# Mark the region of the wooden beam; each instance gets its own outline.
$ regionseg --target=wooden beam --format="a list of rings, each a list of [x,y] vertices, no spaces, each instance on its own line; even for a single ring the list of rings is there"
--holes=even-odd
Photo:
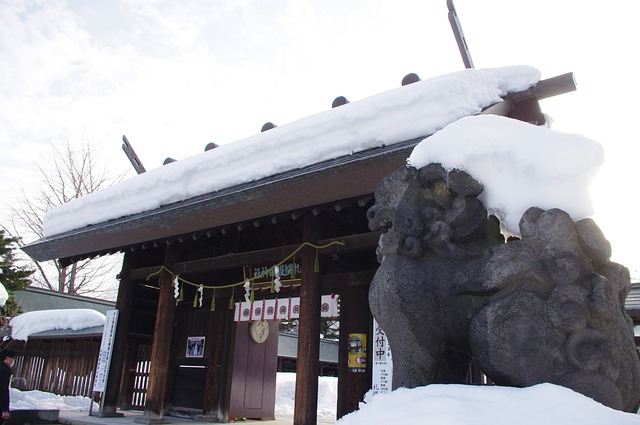
[[[339,342],[337,416],[338,419],[358,409],[359,402],[361,402],[366,392],[371,389],[372,333],[372,317],[369,306],[367,287],[351,287],[340,292],[340,329]],[[367,363],[364,369],[349,369],[348,360],[349,334],[365,334],[367,341]]]
[[[335,252],[342,253],[354,252],[371,249],[375,249],[377,247],[380,236],[382,232],[376,231],[378,232],[370,232],[359,234],[325,239],[318,241],[318,245],[326,245],[332,242],[344,242],[346,245],[336,245],[322,250],[319,254],[324,255],[331,254]]]
[[[538,81],[540,82],[526,90],[522,91],[505,96],[505,100],[510,99],[517,103],[527,99],[536,98],[534,99],[540,100],[578,90],[573,72],[564,74]]]
[[[125,154],[130,161],[137,174],[141,174],[147,171],[146,170],[142,163],[135,152],[133,148],[128,140],[125,135],[122,136],[123,142],[122,148]]]
[[[118,404],[118,400],[122,378],[122,374],[126,372],[125,362],[127,349],[128,336],[133,308],[133,303],[135,295],[135,284],[131,281],[125,278],[120,281],[116,303],[116,308],[118,311],[118,318],[115,336],[106,389],[105,388],[103,406],[100,416],[107,417],[122,416],[116,412]],[[123,269],[120,275],[126,275],[128,270],[135,266],[136,259],[134,254],[128,252],[124,254],[123,265]]]
[[[228,269],[241,266],[261,264],[279,261],[291,254],[301,244],[293,244],[280,247],[234,254],[226,254],[221,256],[176,263],[172,271],[177,274],[184,274]],[[344,241],[346,245],[337,245],[321,250],[318,254],[325,255],[336,253],[348,253],[376,248],[381,232],[370,232],[361,234],[325,239],[318,241],[318,245],[325,245],[337,241]],[[150,276],[155,275],[160,271],[160,266],[151,266],[128,271],[127,277],[132,280],[143,280]]]
[[[470,52],[464,36],[460,22],[457,13],[453,4],[453,0],[448,0],[447,4],[449,12],[448,15],[449,20],[464,64],[467,69],[474,67]]]
[[[376,270],[366,270],[368,271],[351,272],[328,274],[323,274],[321,278],[321,288],[325,293],[329,291],[336,292],[347,287],[368,286]],[[265,282],[263,283],[255,283],[255,290],[267,290],[271,287],[271,282]],[[218,295],[223,296],[231,295],[231,289],[226,289],[224,290],[219,290]],[[150,270],[159,271],[159,267],[140,269],[138,270]],[[139,316],[146,314],[137,311],[136,315]],[[299,287],[299,285],[294,284],[294,287]],[[273,295],[273,298],[277,298],[277,295]],[[268,295],[264,298],[270,298]],[[147,274],[140,273],[145,276]]]
[[[315,271],[316,257],[316,250],[308,247],[302,251],[302,283],[300,287],[300,309],[296,373],[295,401],[293,425],[317,425],[318,379],[320,328],[320,310],[321,304],[320,273]],[[319,238],[318,224],[312,215],[305,215],[303,228],[304,240],[315,244]]]
[[[540,80],[537,84],[527,91],[515,94],[512,96],[515,101],[518,102],[527,97],[533,97],[540,100],[578,90],[574,75],[574,74],[572,72],[542,80]]]
[[[173,291],[172,276],[164,271],[160,276],[159,281],[160,291],[158,301],[158,306],[154,331],[154,338],[151,353],[151,366],[144,413],[142,417],[134,421],[147,424],[163,421],[165,397],[167,390],[168,377],[175,312],[175,300]],[[179,255],[179,246],[173,245],[166,248],[164,264],[169,270],[173,267]]]
[[[538,81],[536,85],[525,91],[512,94],[506,96],[503,101],[492,105],[484,109],[480,114],[489,114],[505,116],[509,116],[514,108],[520,103],[532,100],[540,100],[570,92],[575,91],[577,87],[573,72]]]
[[[270,262],[276,262],[286,257],[299,247],[299,244],[280,247],[246,252],[242,253],[230,254],[198,260],[177,263],[174,267],[174,273],[179,274],[227,269],[245,265],[263,264]]]
[[[546,124],[546,119],[541,109],[539,101],[534,97],[530,97],[514,103],[514,106],[509,113],[508,117],[539,126]]]
[[[161,266],[157,265],[159,266],[144,267],[131,270],[126,272],[125,275],[123,271],[122,277],[130,280],[135,281],[144,280],[151,276],[157,275],[161,271]]]
[[[482,110],[481,114],[483,115],[488,114],[506,116],[513,107],[513,101],[509,99],[506,99],[501,102],[492,105]]]
[[[334,292],[339,292],[351,287],[359,287],[363,286],[368,287],[376,272],[376,270],[372,270],[368,271],[364,271],[351,273],[323,274],[321,280],[321,285],[323,292],[331,291]]]

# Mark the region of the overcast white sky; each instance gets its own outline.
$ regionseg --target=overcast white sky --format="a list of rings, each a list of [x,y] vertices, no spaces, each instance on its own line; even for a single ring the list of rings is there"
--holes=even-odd
[[[108,2],[0,0],[0,134],[2,194],[8,193],[31,176],[34,163],[48,142],[85,137],[104,145],[105,160],[116,170],[131,168],[121,149],[121,135],[126,134],[147,169],[158,167],[167,156],[181,159],[202,152],[207,143],[227,144],[256,133],[267,120],[281,125],[330,108],[332,100],[341,94],[353,101],[399,86],[403,75],[414,71],[424,79],[464,68],[447,17],[446,0],[413,1],[343,0],[233,0],[177,2],[171,1],[113,0]],[[635,170],[640,149],[635,123],[635,100],[640,97],[636,75],[635,56],[640,2],[633,0],[606,2],[539,0],[534,2],[454,0],[477,69],[522,64],[534,66],[547,78],[574,71],[579,91],[542,102],[543,110],[555,118],[555,130],[580,133],[605,145],[606,163],[593,187],[597,221],[614,245],[614,259],[631,267],[633,276],[640,277],[640,259],[634,248],[640,232],[635,222],[640,204],[636,195],[638,178]]]

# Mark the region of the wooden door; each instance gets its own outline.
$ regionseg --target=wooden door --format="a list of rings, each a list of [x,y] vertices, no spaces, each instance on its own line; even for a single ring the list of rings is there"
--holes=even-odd
[[[265,321],[268,325],[268,336],[264,342],[260,343],[255,342],[250,336],[250,322],[237,322],[236,334],[229,413],[229,418],[274,419],[275,401],[278,339],[278,321]]]

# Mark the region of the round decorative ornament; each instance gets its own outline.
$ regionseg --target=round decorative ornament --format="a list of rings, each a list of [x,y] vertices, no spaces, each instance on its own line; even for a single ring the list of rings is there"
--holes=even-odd
[[[255,320],[257,321],[253,321],[249,327],[250,336],[253,341],[257,343],[261,343],[265,342],[268,337],[269,333],[269,324],[265,321],[259,320]]]

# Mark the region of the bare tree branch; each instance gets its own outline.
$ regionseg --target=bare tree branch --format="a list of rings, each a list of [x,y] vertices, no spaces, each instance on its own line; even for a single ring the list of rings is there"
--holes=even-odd
[[[101,165],[99,159],[102,149],[84,137],[78,147],[73,145],[67,137],[63,145],[51,144],[50,154],[44,157],[36,165],[40,178],[37,188],[26,189],[21,187],[15,203],[9,207],[11,214],[11,228],[3,227],[9,234],[22,240],[43,239],[43,218],[46,212],[58,206],[80,197],[107,187],[123,179],[125,172],[113,176],[107,168]],[[113,297],[118,283],[112,278],[115,265],[121,261],[118,255],[115,259],[110,256],[102,258],[81,261],[74,263],[67,267],[62,267],[58,261],[43,263],[30,261],[34,263],[38,272],[32,276],[33,285],[62,292],[107,297]]]

